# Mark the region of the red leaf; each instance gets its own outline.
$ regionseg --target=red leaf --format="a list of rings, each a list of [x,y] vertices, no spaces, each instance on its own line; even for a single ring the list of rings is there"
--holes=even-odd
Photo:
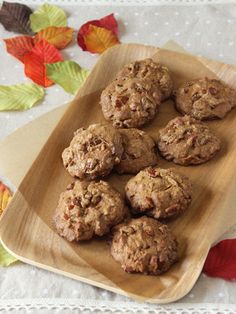
[[[24,55],[25,73],[27,77],[28,77],[36,83],[42,86],[47,87],[53,84],[53,83],[54,82],[47,78],[46,73],[46,69],[45,64],[48,63],[54,63],[59,61],[63,61],[63,59],[60,53],[54,46],[50,44],[46,41],[42,39],[36,43],[33,49],[28,53]]]
[[[224,240],[219,243],[210,250],[204,265],[203,272],[212,277],[218,277],[223,278],[227,280],[236,280],[236,239],[232,239],[228,240]]]
[[[4,41],[6,45],[7,52],[9,53],[18,59],[22,62],[24,62],[24,55],[29,52],[31,51],[34,46],[34,42],[33,37],[25,36],[19,36],[11,38],[5,39],[4,40]]]
[[[115,18],[114,19],[114,14],[111,14],[104,17],[99,20],[92,20],[82,25],[78,32],[77,39],[78,44],[83,50],[87,50],[86,47],[86,45],[84,41],[84,35],[85,37],[88,33],[89,31],[89,26],[92,25],[99,27],[102,27],[113,32],[113,34],[117,36],[118,34],[118,24]]]
[[[114,17],[114,14],[109,14],[111,15],[108,15],[100,19],[100,27],[103,27],[110,30],[116,35],[118,35],[118,25],[117,21]]]

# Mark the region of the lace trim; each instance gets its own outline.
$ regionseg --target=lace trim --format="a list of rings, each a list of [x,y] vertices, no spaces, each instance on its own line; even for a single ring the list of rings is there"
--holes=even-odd
[[[51,0],[51,3],[69,5],[77,4],[82,5],[141,5],[139,6],[148,5],[188,5],[207,4],[232,3],[232,0]],[[23,2],[28,4],[32,3],[33,4],[45,3],[45,0],[24,0],[20,2]]]
[[[77,310],[94,312],[99,313],[103,313],[107,311],[107,313],[145,313],[152,313],[155,309],[155,313],[170,314],[170,310],[172,314],[190,314],[213,313],[230,314],[236,311],[236,304],[219,304],[205,303],[201,304],[193,303],[179,303],[167,305],[145,304],[130,302],[121,302],[117,301],[115,302],[109,301],[95,300],[73,299],[15,299],[13,300],[0,300],[0,311],[27,310],[51,310],[49,311],[58,310]]]

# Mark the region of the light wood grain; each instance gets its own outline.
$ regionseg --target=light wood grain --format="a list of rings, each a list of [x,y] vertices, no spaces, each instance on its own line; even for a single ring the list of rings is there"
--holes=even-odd
[[[62,117],[66,110],[68,103],[51,111],[37,118],[18,129],[2,140],[0,142],[0,175],[6,178],[17,188],[39,153],[45,143],[53,130]]]
[[[194,184],[194,190],[193,203],[187,212],[180,218],[169,224],[171,228],[178,238],[180,243],[180,261],[165,274],[159,277],[127,274],[122,271],[119,266],[111,257],[109,253],[109,247],[104,240],[95,240],[79,244],[71,244],[62,239],[55,233],[51,218],[59,196],[71,179],[62,166],[60,155],[63,150],[68,144],[74,131],[79,127],[88,125],[95,122],[104,122],[98,102],[101,91],[114,77],[117,71],[125,64],[133,60],[149,57],[166,65],[171,69],[176,86],[186,79],[204,76],[215,77],[219,74],[221,78],[236,88],[235,71],[234,67],[203,59],[199,59],[185,54],[139,45],[119,45],[104,53],[94,68],[83,87],[78,94],[55,129],[20,185],[9,207],[0,222],[0,234],[4,245],[15,255],[24,261],[52,271],[119,293],[150,302],[161,303],[166,303],[178,300],[191,290],[199,275],[210,246],[219,235],[236,222],[235,195],[236,179],[234,175],[234,161],[236,153],[236,110],[222,121],[214,121],[208,123],[223,140],[223,148],[216,158],[201,166],[189,167],[176,166],[159,158],[159,167],[176,167],[179,171],[188,175]],[[171,118],[177,115],[171,100],[162,104],[160,111],[155,120],[144,129],[155,138],[159,128],[164,126]],[[120,176],[113,174],[107,178],[110,183],[123,193],[123,188],[129,176]]]

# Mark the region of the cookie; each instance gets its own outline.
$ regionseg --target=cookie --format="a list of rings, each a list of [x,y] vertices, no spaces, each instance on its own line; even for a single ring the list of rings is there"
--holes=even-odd
[[[133,219],[127,222],[121,224],[115,227],[113,233],[113,237],[111,247],[111,253],[114,259],[121,264],[121,266],[126,272],[133,273],[139,273],[157,275],[164,273],[178,260],[178,243],[168,227],[155,219],[143,216],[143,217],[137,219]]]
[[[221,143],[219,138],[210,130],[206,124],[189,116],[184,116],[175,118],[168,123],[166,127],[160,130],[159,135],[158,143],[158,148],[160,153],[165,159],[169,161],[173,161],[174,163],[187,166],[188,165],[193,165],[200,164],[204,163],[213,158],[220,149]]]
[[[91,239],[94,235],[102,236],[108,233],[112,227],[121,222],[127,214],[127,209],[124,204],[124,202],[120,194],[110,186],[107,182],[101,181],[97,182],[93,181],[80,181],[78,180],[69,185],[66,191],[61,194],[57,208],[54,217],[54,221],[56,229],[59,235],[65,238],[69,241],[78,241]]]
[[[127,65],[118,73],[117,78],[125,79],[128,78],[134,78],[149,79],[154,85],[160,89],[161,93],[161,102],[168,98],[171,94],[173,89],[173,82],[170,75],[168,68],[158,63],[155,63],[152,59],[148,58],[143,60],[133,62]]]
[[[219,80],[213,79],[204,78],[190,81],[185,83],[176,90],[175,95],[175,102],[176,108],[180,113],[189,115],[197,119],[201,120],[220,119],[224,118],[229,111],[236,106],[236,92],[228,86]]]
[[[155,150],[155,143],[153,139],[146,133],[138,129],[133,128],[129,129],[120,129],[119,131],[122,137],[123,143],[124,151],[122,155],[120,163],[116,165],[116,169],[118,173],[123,174],[121,173],[126,173],[135,174],[145,167],[150,166],[157,164],[157,156]]]
[[[64,166],[73,177],[77,177],[83,179],[94,179],[99,177],[103,177],[109,174],[115,164],[119,163],[123,152],[122,139],[120,134],[115,129],[108,125],[94,124],[88,127],[87,129],[81,128],[76,131],[69,147],[68,147],[63,151],[62,156]]]
[[[155,116],[158,108],[160,104],[160,91],[151,84],[150,80],[140,79],[128,79],[124,80],[120,79],[117,79],[107,86],[107,88],[102,92],[100,102],[105,119],[106,119],[112,122],[114,127],[121,128],[126,128],[139,127],[143,125],[152,120]]]
[[[191,202],[191,197],[192,189],[191,184],[188,178],[178,173],[172,169],[161,169],[157,167],[149,167],[139,172],[135,177],[134,177],[129,180],[125,189],[126,193],[126,197],[134,213],[143,213],[157,219],[164,219],[177,216],[185,211]]]

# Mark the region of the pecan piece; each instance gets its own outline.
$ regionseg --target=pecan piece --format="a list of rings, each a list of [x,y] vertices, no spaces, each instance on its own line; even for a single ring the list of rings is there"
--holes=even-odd
[[[81,208],[81,199],[79,197],[75,197],[73,200],[73,204],[76,206],[80,206]]]
[[[71,184],[67,186],[67,190],[72,190],[74,187],[75,183],[73,181]]]
[[[64,214],[64,218],[65,220],[69,220],[69,216],[65,213]]]
[[[156,170],[153,168],[151,166],[148,170],[149,175],[152,177],[156,177]]]
[[[216,88],[212,87],[211,86],[208,90],[211,95],[215,95],[219,92],[218,91]]]

